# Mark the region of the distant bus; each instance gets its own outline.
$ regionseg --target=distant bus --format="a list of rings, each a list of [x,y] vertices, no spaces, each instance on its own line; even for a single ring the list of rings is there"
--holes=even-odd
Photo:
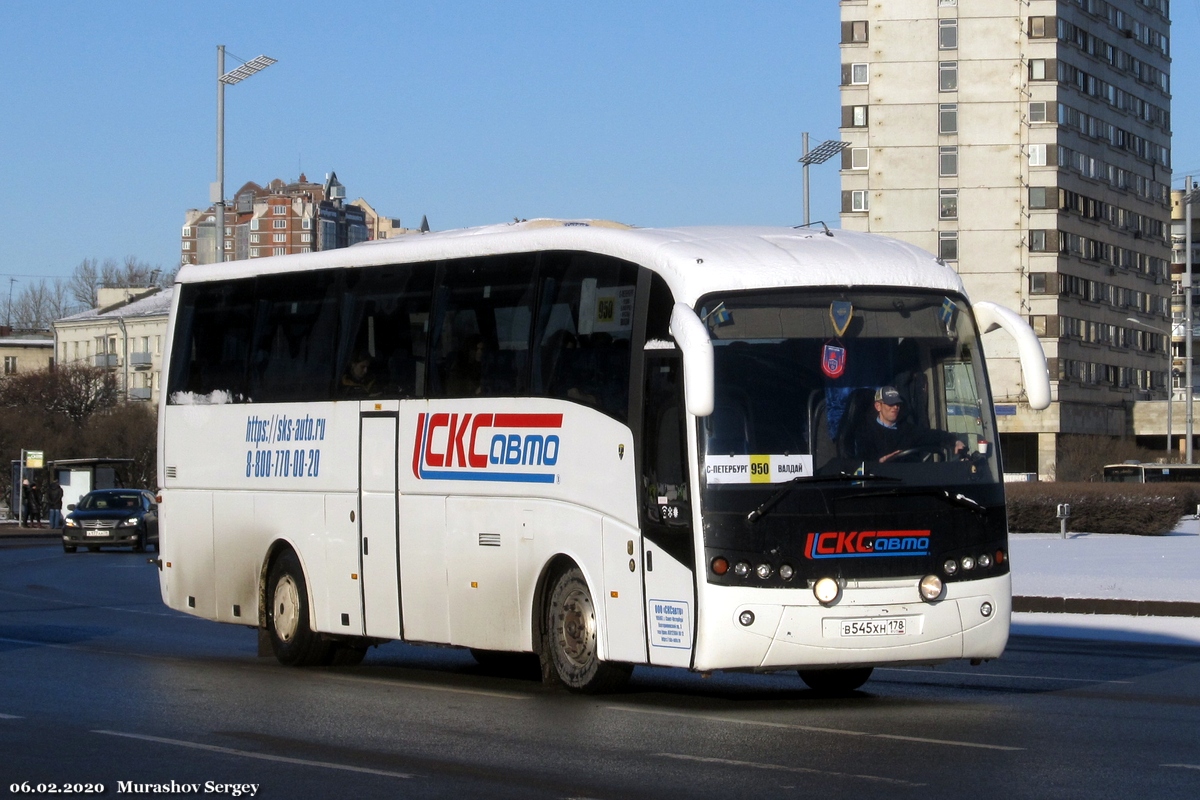
[[[761,671],[797,670],[810,687],[834,691],[858,688],[876,665],[998,658],[1007,642],[1011,604],[1005,496],[981,335],[1001,327],[1016,339],[1029,404],[1042,409],[1049,403],[1048,369],[1037,337],[1019,315],[990,302],[969,303],[958,273],[925,251],[895,240],[856,232],[773,228],[640,229],[594,221],[538,221],[410,236],[326,252],[181,268],[171,315],[159,434],[161,593],[168,606],[200,617],[259,628],[260,643],[286,665],[354,664],[371,645],[393,640],[465,646],[485,662],[507,653],[537,653],[547,678],[583,692],[615,686],[635,664]],[[876,425],[875,395],[884,385],[901,396],[905,424],[954,435],[881,461],[856,451],[855,428]]]
[[[1134,463],[1107,465],[1103,468],[1103,481],[1110,482],[1152,483],[1173,482],[1200,482],[1200,465],[1145,463]]]

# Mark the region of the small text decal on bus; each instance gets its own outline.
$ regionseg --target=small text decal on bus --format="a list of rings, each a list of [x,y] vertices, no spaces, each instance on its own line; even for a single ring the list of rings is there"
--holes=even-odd
[[[274,414],[269,418],[252,415],[247,417],[245,441],[254,447],[246,452],[245,477],[265,478],[270,477],[314,478],[319,476],[321,448],[310,444],[325,440],[326,419],[313,417],[307,414],[302,417]]]
[[[816,533],[808,532],[804,553],[807,559],[819,559],[841,557],[862,557],[921,556],[929,554],[930,530],[881,530],[877,531],[833,531]]]
[[[509,482],[554,483],[557,475],[551,470],[560,458],[562,414],[502,413],[498,414],[422,413],[418,417],[412,465],[414,475],[420,480],[463,480]]]

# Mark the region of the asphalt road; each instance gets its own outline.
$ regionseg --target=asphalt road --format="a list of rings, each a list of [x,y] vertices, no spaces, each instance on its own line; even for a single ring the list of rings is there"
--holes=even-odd
[[[716,674],[708,679],[679,670],[638,668],[627,692],[603,697],[579,697],[520,677],[487,673],[461,650],[391,644],[373,650],[361,667],[298,670],[256,656],[255,631],[193,619],[160,605],[155,569],[144,556],[121,552],[64,554],[53,540],[0,540],[0,792],[38,797],[38,784],[104,789],[93,796],[196,796],[287,797],[738,798],[743,797],[1200,798],[1200,649],[1015,638],[1004,658],[976,668],[959,662],[937,668],[881,669],[853,698],[825,699],[810,693],[795,675]]]

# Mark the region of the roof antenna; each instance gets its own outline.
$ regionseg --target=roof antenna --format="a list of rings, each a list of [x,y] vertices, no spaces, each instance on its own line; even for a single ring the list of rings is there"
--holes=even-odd
[[[824,221],[820,220],[814,222],[793,226],[793,229],[801,229],[810,227],[814,225],[821,225],[824,230],[825,235],[833,238],[833,234]]]

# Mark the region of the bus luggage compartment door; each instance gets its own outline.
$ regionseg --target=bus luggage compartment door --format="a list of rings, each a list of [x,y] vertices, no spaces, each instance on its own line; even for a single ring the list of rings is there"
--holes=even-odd
[[[366,411],[360,415],[360,448],[359,549],[361,560],[361,581],[365,635],[398,640],[402,637],[399,584],[397,469],[397,447],[398,415],[396,411]]]

